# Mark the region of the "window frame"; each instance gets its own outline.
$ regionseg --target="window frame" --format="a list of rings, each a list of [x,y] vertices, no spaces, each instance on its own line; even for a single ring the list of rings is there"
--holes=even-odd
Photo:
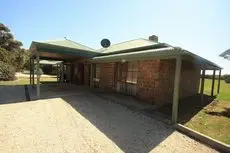
[[[129,83],[131,83],[136,84],[137,82],[138,74],[137,61],[130,61],[128,62],[127,75],[126,82]]]

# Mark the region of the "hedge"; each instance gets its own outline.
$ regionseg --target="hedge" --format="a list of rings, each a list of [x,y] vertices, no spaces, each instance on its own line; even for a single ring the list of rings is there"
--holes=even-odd
[[[0,61],[0,80],[7,81],[11,80],[15,80],[15,70],[14,66],[11,65],[4,62]]]

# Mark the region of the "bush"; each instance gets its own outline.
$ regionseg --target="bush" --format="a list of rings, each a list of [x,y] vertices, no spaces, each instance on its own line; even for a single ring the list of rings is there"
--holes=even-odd
[[[227,74],[222,76],[223,80],[225,80],[229,78],[230,78],[230,75]]]
[[[0,60],[1,62],[8,63],[12,65],[13,57],[10,52],[2,48],[0,48]]]
[[[0,80],[7,81],[11,80],[15,80],[15,68],[11,65],[4,62],[0,61]]]
[[[230,83],[230,77],[226,77],[228,78],[225,78],[225,82],[227,83]]]

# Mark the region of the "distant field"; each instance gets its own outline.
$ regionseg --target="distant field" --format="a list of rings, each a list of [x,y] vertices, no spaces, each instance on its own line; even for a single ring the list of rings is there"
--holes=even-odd
[[[207,135],[213,138],[228,144],[230,144],[230,92],[230,84],[225,83],[223,80],[221,80],[220,93],[214,101],[208,105],[197,114],[188,122],[185,125],[197,131]],[[205,82],[205,86],[204,90],[205,94],[206,94],[210,95],[211,91],[211,87],[212,81],[211,79],[206,79]],[[218,92],[217,91],[217,83],[218,81],[216,79],[215,84],[215,89],[214,93]]]
[[[0,85],[29,85],[30,83],[30,79],[25,77],[20,77],[16,80],[12,81],[0,81]],[[57,78],[53,77],[41,77],[40,80],[42,82],[56,82],[57,80]],[[35,83],[36,85],[36,80],[37,80],[35,77]]]

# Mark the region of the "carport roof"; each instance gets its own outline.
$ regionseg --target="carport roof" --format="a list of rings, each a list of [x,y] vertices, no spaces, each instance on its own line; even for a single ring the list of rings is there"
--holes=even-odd
[[[66,47],[74,49],[89,51],[93,51],[94,52],[95,50],[91,48],[81,44],[68,39],[63,39],[65,40],[57,40],[43,41],[39,42],[38,40],[38,43],[48,44],[58,46]]]
[[[81,44],[68,39],[64,39],[66,40],[48,41],[43,41],[41,42],[37,41],[33,41],[30,47],[30,49],[32,52],[32,56],[34,57],[36,52],[40,52],[40,58],[50,60],[48,59],[57,60],[72,60],[82,58],[90,58],[95,56],[96,55],[100,54],[99,52],[91,48]]]

